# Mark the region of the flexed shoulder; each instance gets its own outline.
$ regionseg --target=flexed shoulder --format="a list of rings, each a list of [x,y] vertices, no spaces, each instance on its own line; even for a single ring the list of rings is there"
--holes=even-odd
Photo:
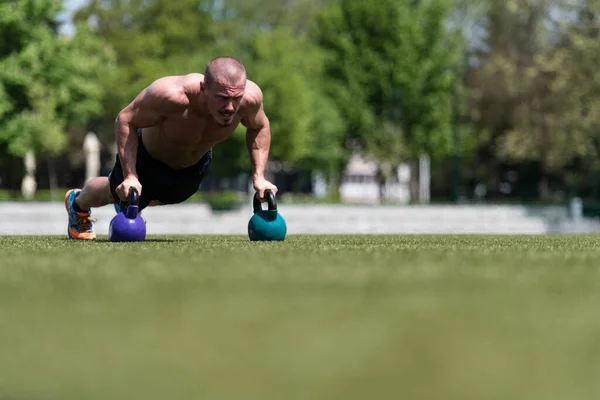
[[[248,128],[256,131],[269,126],[269,121],[264,111],[263,104],[263,95],[262,91],[257,84],[247,79],[244,97],[245,107],[245,114],[241,121],[242,124]]]
[[[120,112],[117,118],[120,123],[131,123],[140,128],[151,126],[159,122],[165,118],[183,113],[187,108],[190,102],[184,90],[184,77],[168,76],[156,80],[138,94],[135,99]]]
[[[261,106],[263,102],[263,95],[262,91],[258,85],[250,80],[246,80],[246,86],[244,96],[244,101],[249,111],[255,113]]]
[[[190,102],[185,90],[187,78],[184,76],[170,76],[157,79],[153,82],[144,90],[140,94],[133,102],[138,101],[152,106],[167,114],[180,112],[186,109]]]

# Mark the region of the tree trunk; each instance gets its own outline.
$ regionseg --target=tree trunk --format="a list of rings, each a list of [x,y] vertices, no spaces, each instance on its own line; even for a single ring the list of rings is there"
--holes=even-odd
[[[419,197],[419,180],[418,161],[412,161],[409,163],[410,167],[410,201],[413,202],[418,201]]]
[[[543,162],[540,162],[539,167],[538,193],[540,200],[548,200],[551,196],[548,176],[546,172]],[[544,159],[542,156],[542,160]]]
[[[376,175],[378,186],[378,193],[379,199],[378,197],[379,204],[383,204],[385,201],[385,195],[386,177],[381,167],[381,166],[378,165],[377,170],[377,177]]]
[[[541,200],[546,200],[550,198],[550,192],[548,178],[543,173],[538,182],[538,190],[539,196]]]
[[[341,196],[340,195],[340,187],[343,174],[333,165],[330,169],[328,179],[328,196],[332,199],[336,201],[340,200]]]
[[[58,182],[58,178],[57,174],[54,160],[52,156],[49,156],[48,161],[49,186],[50,190],[50,197],[52,201],[57,200],[60,196],[55,199],[55,195],[57,195]]]

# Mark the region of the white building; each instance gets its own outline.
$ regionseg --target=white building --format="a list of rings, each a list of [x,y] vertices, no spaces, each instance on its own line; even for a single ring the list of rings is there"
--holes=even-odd
[[[347,165],[340,187],[340,195],[344,201],[349,202],[375,203],[379,201],[379,185],[377,179],[377,167],[375,163],[364,158],[358,154],[354,154]],[[393,178],[389,180],[385,187],[384,194],[385,201],[407,204],[410,200],[410,166],[406,164],[402,164],[395,172]]]

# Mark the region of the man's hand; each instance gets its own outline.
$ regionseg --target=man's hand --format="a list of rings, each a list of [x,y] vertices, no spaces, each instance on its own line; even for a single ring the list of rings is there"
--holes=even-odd
[[[140,183],[137,177],[133,176],[125,178],[123,182],[116,188],[116,192],[119,197],[123,202],[127,202],[129,199],[129,193],[131,188],[135,188],[137,191],[139,196],[141,196],[142,185]]]
[[[277,192],[277,187],[262,177],[263,178],[255,178],[253,181],[253,185],[258,194],[258,197],[260,201],[264,201],[265,199],[264,194],[265,190],[271,190],[275,196]]]

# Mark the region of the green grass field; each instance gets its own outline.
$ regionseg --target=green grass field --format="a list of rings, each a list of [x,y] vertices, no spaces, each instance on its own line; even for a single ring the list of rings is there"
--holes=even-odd
[[[207,236],[153,237],[143,243],[116,244],[102,240],[92,243],[72,242],[59,237],[0,237],[0,400],[61,399],[279,399],[479,399],[598,399],[600,390],[600,236],[291,236],[283,243],[249,243],[246,237]]]

